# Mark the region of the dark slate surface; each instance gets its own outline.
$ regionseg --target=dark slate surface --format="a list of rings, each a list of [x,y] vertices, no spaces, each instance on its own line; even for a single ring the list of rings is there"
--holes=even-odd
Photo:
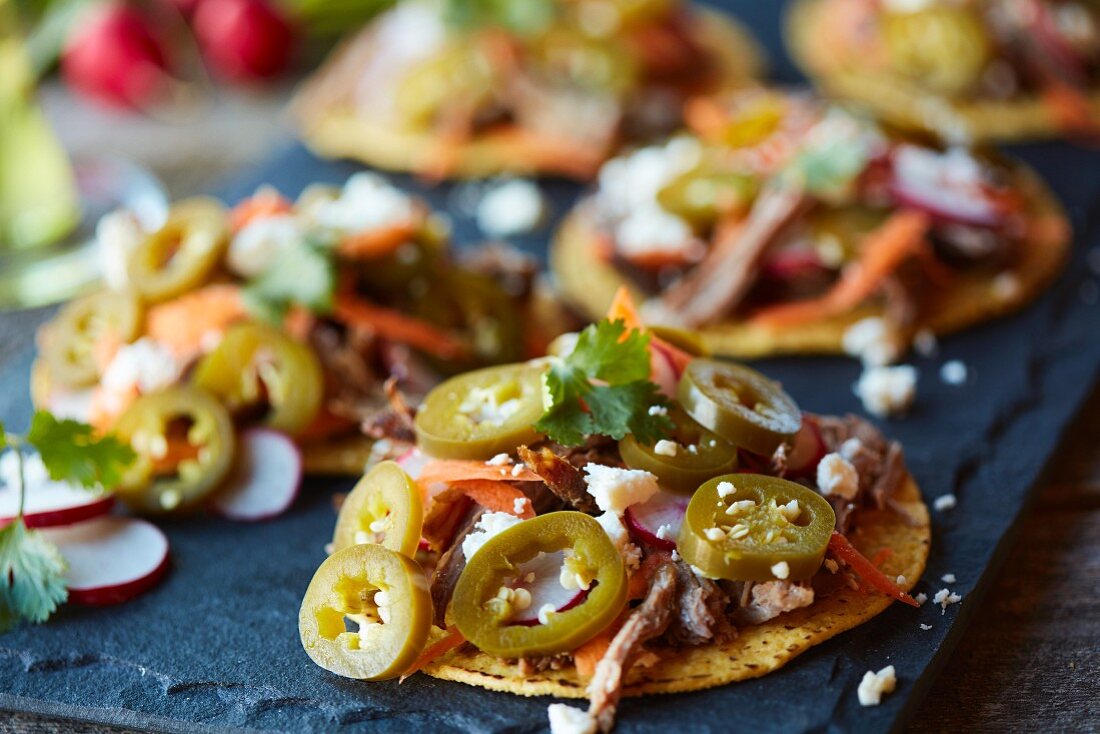
[[[942,614],[931,603],[918,611],[896,605],[872,622],[813,649],[771,677],[708,691],[624,702],[618,732],[727,731],[749,726],[764,731],[887,730],[903,722],[962,629],[1036,477],[1095,378],[1100,364],[1098,285],[1084,263],[1088,249],[1100,247],[1100,154],[1055,143],[1017,150],[1040,170],[1069,208],[1079,237],[1073,263],[1054,288],[1027,312],[943,341],[938,359],[915,361],[921,371],[918,404],[909,419],[887,423],[886,431],[905,442],[912,469],[929,498],[955,491],[960,505],[950,513],[933,513],[934,543],[927,574],[917,589],[932,595],[942,574],[955,573],[964,602]],[[302,592],[320,560],[334,521],[329,495],[351,483],[312,481],[290,513],[266,525],[236,525],[212,518],[167,523],[173,554],[173,571],[159,588],[130,604],[108,609],[65,608],[47,624],[0,636],[0,706],[134,726],[183,731],[238,729],[328,732],[340,725],[351,731],[527,732],[546,729],[546,699],[524,699],[417,676],[405,683],[364,684],[338,679],[311,664],[297,641],[296,615]],[[850,388],[860,368],[845,359],[782,359],[763,363],[807,409],[829,412],[859,410]],[[311,180],[341,182],[355,167],[318,162],[296,146],[221,192],[232,201],[266,180],[292,196]],[[19,427],[28,420],[27,357],[0,374],[0,420]],[[854,691],[864,670],[896,664],[900,688],[878,708],[860,709]],[[774,3],[745,0],[731,4],[763,34],[763,42],[776,54],[778,10]],[[971,381],[964,387],[948,387],[938,380],[938,364],[953,357],[968,363]],[[551,181],[546,185],[560,214],[577,189]],[[458,219],[457,234],[464,243],[476,235],[469,220]],[[435,204],[455,204],[454,192],[429,191]],[[774,67],[783,81],[793,79],[790,65],[778,60]],[[545,233],[523,243],[537,253],[545,241]]]

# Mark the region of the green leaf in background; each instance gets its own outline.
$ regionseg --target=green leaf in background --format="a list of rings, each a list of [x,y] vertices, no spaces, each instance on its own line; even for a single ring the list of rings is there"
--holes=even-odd
[[[455,27],[467,29],[489,26],[496,26],[521,35],[529,35],[536,34],[549,26],[554,19],[557,10],[555,0],[444,0],[444,21]]]
[[[56,481],[66,481],[78,484],[86,488],[97,488],[112,489],[120,484],[125,470],[136,457],[131,448],[112,436],[96,438],[90,425],[71,420],[59,420],[48,412],[40,411],[35,413],[26,440],[39,452],[50,477]]]
[[[786,175],[798,177],[808,193],[823,199],[843,196],[867,166],[871,155],[871,146],[876,137],[875,133],[864,121],[839,110],[832,110],[807,136],[807,141],[788,167]]]
[[[325,314],[332,310],[336,279],[336,270],[331,246],[312,240],[307,240],[285,248],[271,266],[247,285],[244,290],[245,306],[256,316],[270,322],[280,322],[290,305],[300,305],[314,313]]]
[[[38,532],[27,529],[21,518],[0,529],[0,632],[6,631],[22,620],[37,623],[45,621],[67,597],[64,575],[67,566],[59,551]]]

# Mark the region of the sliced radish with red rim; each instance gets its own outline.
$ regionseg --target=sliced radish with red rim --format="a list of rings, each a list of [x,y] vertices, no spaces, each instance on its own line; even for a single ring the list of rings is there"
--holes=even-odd
[[[24,475],[26,479],[24,510],[24,522],[29,527],[50,527],[77,523],[108,513],[114,504],[114,495],[90,490],[64,482],[51,481],[38,455],[26,455],[24,459]],[[14,519],[19,513],[18,466],[14,452],[10,451],[0,458],[0,526]]]
[[[828,453],[818,425],[816,419],[803,414],[802,426],[799,432],[795,437],[787,462],[788,476],[797,477],[813,476],[821,459]]]
[[[629,506],[624,513],[624,519],[627,527],[634,538],[652,547],[663,550],[672,550],[676,548],[676,542],[690,498],[686,496],[664,491],[660,491],[646,502]]]
[[[212,500],[211,510],[229,519],[250,522],[273,518],[288,509],[297,496],[302,477],[302,459],[299,449],[289,437],[280,432],[264,428],[253,428],[243,432],[239,439],[235,468]]]
[[[524,610],[519,610],[511,623],[528,627],[540,624],[538,617],[540,609],[549,605],[557,612],[565,611],[579,605],[587,596],[589,590],[577,589],[567,589],[561,583],[561,576],[565,558],[565,551],[559,551],[554,553],[541,553],[530,561],[519,565],[517,569],[517,578],[513,588],[526,590],[530,595],[530,604]]]
[[[890,193],[901,205],[921,211],[940,221],[980,227],[995,228],[1005,223],[1006,215],[1002,202],[990,195],[988,188],[981,179],[980,163],[973,161],[964,151],[950,150],[942,153],[916,146],[901,144],[895,149],[892,157],[893,173],[889,186]]]
[[[45,537],[57,546],[68,565],[66,577],[70,601],[90,605],[106,605],[124,602],[137,596],[156,584],[168,568],[169,544],[165,535],[155,526],[144,520],[122,517],[106,516],[67,527],[41,530]]]
[[[433,460],[417,447],[412,447],[407,451],[400,455],[395,461],[412,479],[418,480],[425,466]]]

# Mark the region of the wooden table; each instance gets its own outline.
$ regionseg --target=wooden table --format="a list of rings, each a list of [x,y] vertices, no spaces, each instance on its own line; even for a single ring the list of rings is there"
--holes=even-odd
[[[915,732],[988,731],[1100,731],[1100,415],[1100,392],[1098,388],[1081,412],[1042,479],[1031,508],[1024,513],[1013,548],[984,599],[962,602],[981,604],[965,636],[914,717],[910,729]],[[182,130],[139,119],[74,111],[74,103],[57,89],[48,89],[47,106],[70,150],[103,149],[106,137],[135,143],[125,151],[158,172],[174,197],[194,193],[238,167],[257,160],[287,134],[280,112],[285,96],[279,91],[262,96],[221,100],[205,118]],[[31,347],[34,327],[51,312],[46,309],[16,316],[0,314],[0,365]],[[128,730],[14,714],[0,714],[0,732],[122,732]]]

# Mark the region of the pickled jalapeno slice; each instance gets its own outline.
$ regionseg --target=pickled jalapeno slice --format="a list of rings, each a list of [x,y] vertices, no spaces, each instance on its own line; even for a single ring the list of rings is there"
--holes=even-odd
[[[362,477],[342,503],[335,528],[333,544],[337,551],[356,544],[376,543],[411,558],[415,554],[420,540],[423,521],[423,510],[420,491],[414,480],[393,461],[387,461],[379,464]]]
[[[738,461],[737,447],[728,441],[702,427],[678,408],[670,413],[674,428],[669,437],[654,444],[642,444],[633,435],[629,435],[619,442],[619,449],[623,460],[629,468],[644,470],[654,474],[662,487],[677,492],[690,494],[711,477],[735,471]]]
[[[167,221],[159,230],[150,234],[131,254],[127,264],[128,276],[132,287],[148,302],[160,302],[174,298],[205,283],[217,267],[227,246],[230,232],[228,214],[221,202],[208,198],[194,198],[179,202],[170,209]]]
[[[132,341],[141,330],[143,313],[141,303],[133,293],[104,290],[77,299],[64,306],[55,320],[44,329],[40,345],[52,378],[67,386],[74,387],[88,386],[98,381],[99,371],[95,351],[98,344],[105,338],[115,339],[120,344]]]

